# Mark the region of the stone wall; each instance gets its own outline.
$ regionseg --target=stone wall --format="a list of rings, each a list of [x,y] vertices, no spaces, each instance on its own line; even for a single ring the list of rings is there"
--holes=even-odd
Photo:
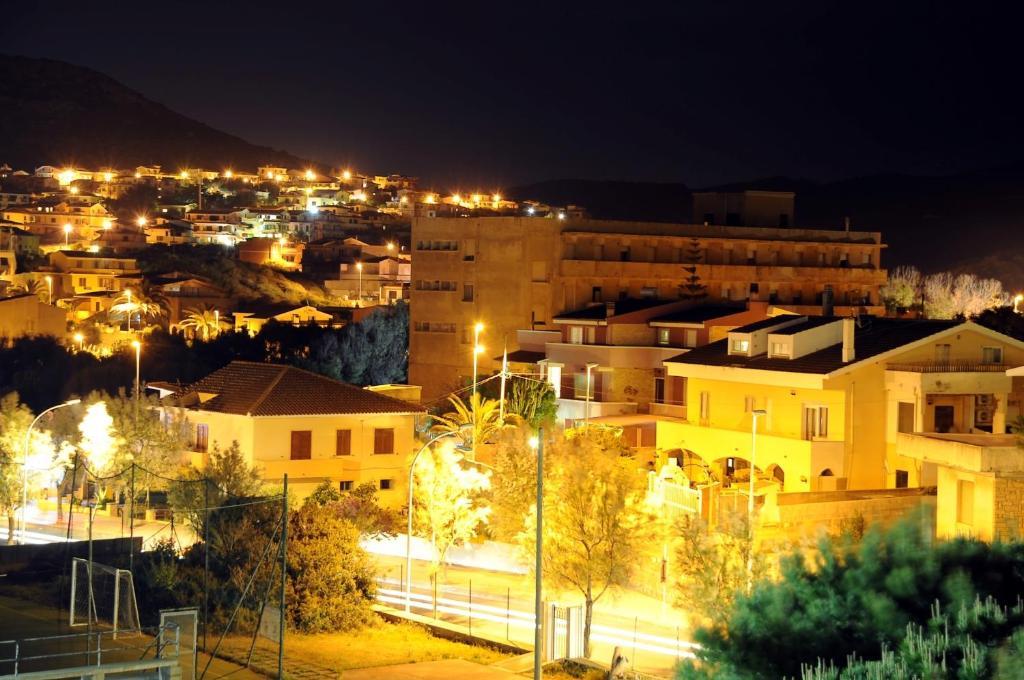
[[[1013,539],[1021,539],[1024,535],[1024,477],[1002,478],[997,477],[995,487],[994,510],[994,528],[995,538],[1004,540]]]

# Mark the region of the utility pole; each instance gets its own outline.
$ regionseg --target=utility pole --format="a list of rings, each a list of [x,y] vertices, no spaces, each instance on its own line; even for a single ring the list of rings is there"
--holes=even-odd
[[[505,415],[505,398],[507,374],[508,369],[507,350],[507,341],[506,339],[503,353],[500,383],[499,417],[499,422],[503,424]]]
[[[287,538],[288,516],[288,476],[285,472],[283,482],[281,547],[281,571],[279,625],[278,680],[284,680],[284,649],[286,622],[286,609],[285,604],[287,576]]]
[[[543,639],[542,565],[543,543],[543,452],[544,430],[540,428],[536,439],[537,461],[536,502],[536,531],[535,570],[535,614],[534,661],[533,676],[534,680],[541,680],[542,674]]]

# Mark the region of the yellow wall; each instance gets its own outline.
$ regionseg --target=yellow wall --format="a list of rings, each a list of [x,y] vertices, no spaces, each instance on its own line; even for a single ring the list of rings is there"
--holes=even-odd
[[[996,480],[994,476],[940,466],[938,472],[938,481],[936,515],[936,537],[941,538],[951,538],[961,535],[970,535],[990,542],[994,537],[994,505]],[[973,522],[970,526],[958,523],[958,483],[961,480],[974,482],[974,499]]]
[[[289,474],[289,485],[301,499],[321,483],[327,479],[336,485],[341,481],[352,481],[356,485],[366,482],[378,483],[383,479],[393,480],[391,489],[378,492],[382,503],[394,507],[402,506],[405,493],[408,461],[414,446],[414,415],[389,415],[253,417],[204,411],[189,411],[189,417],[193,424],[206,424],[209,428],[209,449],[216,444],[223,450],[236,440],[249,461],[261,469],[267,483],[280,483],[284,473]],[[311,460],[290,460],[291,431],[311,431]],[[394,428],[395,454],[374,454],[374,428]],[[336,432],[340,429],[351,429],[351,456],[336,456]]]

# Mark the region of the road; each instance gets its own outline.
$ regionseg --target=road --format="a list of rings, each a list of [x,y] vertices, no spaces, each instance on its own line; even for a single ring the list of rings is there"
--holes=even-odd
[[[593,659],[609,663],[615,646],[630,659],[635,670],[662,675],[669,675],[678,658],[693,657],[695,644],[691,642],[682,612],[655,599],[630,591],[620,590],[606,595],[596,603],[591,638]],[[450,566],[440,580],[437,595],[437,618],[495,637],[533,646],[534,587],[532,576]],[[400,558],[378,555],[378,601],[398,609],[405,608],[404,577],[404,561]],[[434,590],[428,578],[429,562],[414,559],[414,577],[410,610],[426,617],[434,614]],[[547,601],[564,606],[582,604],[582,595],[552,590],[545,591]]]

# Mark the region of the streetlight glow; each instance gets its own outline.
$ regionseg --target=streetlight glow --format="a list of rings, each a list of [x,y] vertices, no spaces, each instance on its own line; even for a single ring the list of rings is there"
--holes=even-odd
[[[20,511],[20,535],[24,544],[26,531],[26,523],[28,479],[28,465],[30,453],[30,439],[33,428],[42,417],[46,414],[60,408],[75,405],[80,403],[80,399],[72,399],[60,404],[56,405],[44,410],[37,415],[28,428],[25,438],[23,468],[22,491],[22,499]]]
[[[63,230],[65,234],[65,245],[68,246],[69,244],[69,239],[73,228],[70,223],[64,223]]]
[[[138,340],[133,340],[131,344],[135,350],[136,358],[135,385],[135,400],[138,402],[141,390],[140,375],[141,342]]]
[[[79,332],[74,334],[73,339],[78,345],[78,351],[82,351],[84,343],[84,335]]]
[[[145,227],[148,221],[145,216],[139,216],[136,221],[136,222],[139,227]]]
[[[347,170],[344,170],[342,174],[342,178],[346,181],[351,179],[352,175],[351,171],[346,169]]]
[[[313,181],[315,178],[315,174],[311,169],[307,169],[305,172],[305,179],[308,181]]]
[[[225,178],[230,179],[234,176],[232,170],[228,169],[229,170],[225,170],[223,174]]]
[[[44,278],[47,284],[48,288],[48,304],[52,305],[53,280],[51,275],[46,275]]]

